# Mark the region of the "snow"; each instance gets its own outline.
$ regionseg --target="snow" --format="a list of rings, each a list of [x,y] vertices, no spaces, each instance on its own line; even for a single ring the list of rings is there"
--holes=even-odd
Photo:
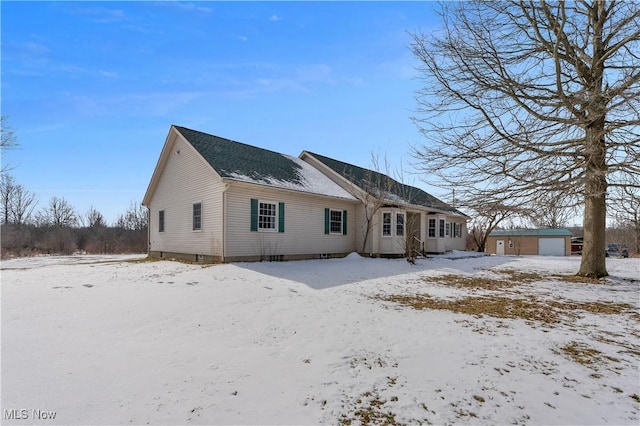
[[[416,266],[402,260],[360,258],[356,253],[341,259],[272,263],[242,263],[206,266],[167,261],[137,262],[133,257],[103,256],[43,257],[2,261],[2,405],[5,424],[337,424],[368,410],[380,425],[386,415],[398,422],[412,424],[638,424],[640,420],[640,336],[638,324],[640,259],[607,259],[610,278],[596,284],[562,282],[554,275],[575,273],[580,262],[578,257],[526,257],[480,256],[476,253],[456,252],[417,261]],[[387,295],[429,294],[433,298],[451,299],[490,294],[491,290],[458,288],[428,280],[451,274],[473,277],[496,277],[509,271],[545,274],[543,279],[492,293],[569,302],[590,301],[633,304],[633,313],[604,314],[580,312],[579,316],[551,325],[529,320],[466,315],[445,310],[418,310],[380,299]],[[577,363],[559,350],[571,342],[601,351],[603,358],[592,365]],[[6,419],[10,409],[26,410],[28,420]],[[55,419],[37,420],[33,410],[55,411]]]
[[[263,176],[258,179],[236,173],[228,173],[231,178],[239,181],[267,185],[279,188],[294,190],[310,193],[341,198],[352,200],[356,200],[355,197],[334,182],[321,172],[309,164],[299,158],[282,154],[283,156],[297,164],[299,168],[297,171],[300,182],[289,181],[276,179]]]

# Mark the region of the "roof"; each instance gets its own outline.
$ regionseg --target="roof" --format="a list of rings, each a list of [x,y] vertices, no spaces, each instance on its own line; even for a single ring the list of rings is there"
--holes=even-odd
[[[375,196],[379,189],[388,185],[389,189],[389,194],[385,197],[389,203],[396,203],[400,202],[423,207],[430,208],[461,215],[466,217],[466,215],[455,208],[419,188],[404,184],[382,173],[350,164],[324,156],[310,152],[305,151],[305,153],[310,155],[328,167],[341,176],[367,192]]]
[[[544,236],[567,236],[571,237],[572,233],[568,229],[560,228],[549,228],[545,229],[497,229],[491,232],[488,236]]]
[[[274,187],[354,200],[354,197],[315,168],[298,158],[216,136],[179,126],[173,126],[198,152],[222,178],[239,181],[266,185]]]

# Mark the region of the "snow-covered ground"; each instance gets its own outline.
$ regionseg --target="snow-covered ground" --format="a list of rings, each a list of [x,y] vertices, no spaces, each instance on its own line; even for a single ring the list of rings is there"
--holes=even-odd
[[[611,277],[599,283],[575,283],[561,277],[578,271],[579,257],[471,257],[458,253],[420,260],[413,266],[402,260],[366,259],[351,255],[344,259],[275,263],[243,263],[209,266],[192,265],[168,261],[135,262],[123,257],[82,256],[18,259],[2,262],[2,424],[395,424],[638,424],[640,420],[640,259],[607,259]],[[505,317],[480,313],[460,313],[455,309],[467,309],[473,300],[490,302],[518,301],[542,307],[536,315],[554,314],[549,321],[528,316],[507,303]],[[415,309],[419,300],[450,304],[457,308]]]

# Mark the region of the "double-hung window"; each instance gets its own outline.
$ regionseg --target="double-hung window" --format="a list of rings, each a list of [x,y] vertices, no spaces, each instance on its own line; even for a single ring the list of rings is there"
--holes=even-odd
[[[265,201],[256,199],[251,199],[250,208],[250,230],[253,232],[274,232],[285,233],[285,204],[282,202]]]
[[[439,236],[440,238],[444,238],[445,236],[445,221],[444,219],[440,219],[439,222]]]
[[[165,211],[160,209],[158,219],[159,219],[158,226],[158,231],[160,232],[164,232],[165,230]]]
[[[391,220],[391,212],[383,212],[382,234],[384,236],[391,236],[391,231],[392,227]]]
[[[435,218],[431,218],[429,219],[428,220],[428,237],[431,238],[436,238],[436,220]]]
[[[266,202],[260,201],[259,203],[258,226],[259,231],[276,231],[277,217],[277,207],[276,203]]]
[[[330,210],[330,234],[343,234],[343,212],[340,210]]]
[[[203,229],[202,228],[202,204],[201,202],[199,203],[195,203],[193,204],[192,213],[192,228],[194,231]]]
[[[347,210],[336,210],[329,208],[324,208],[324,234],[327,235],[331,234],[334,235],[347,235]]]
[[[451,236],[451,223],[447,222],[445,226],[446,228],[446,236],[447,238]]]
[[[396,236],[404,236],[405,232],[405,213],[397,213],[396,216]]]

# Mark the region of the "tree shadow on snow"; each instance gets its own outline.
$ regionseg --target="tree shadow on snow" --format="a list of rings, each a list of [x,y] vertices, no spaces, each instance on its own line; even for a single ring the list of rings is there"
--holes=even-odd
[[[312,289],[319,290],[327,289],[353,283],[381,279],[408,274],[421,273],[428,275],[429,271],[446,271],[450,273],[467,273],[490,268],[507,263],[513,262],[514,258],[495,256],[479,256],[471,254],[464,257],[448,257],[444,255],[417,259],[416,264],[411,264],[404,259],[365,258],[353,253],[342,259],[311,260],[276,262],[234,263],[237,267],[263,274],[304,284]]]

